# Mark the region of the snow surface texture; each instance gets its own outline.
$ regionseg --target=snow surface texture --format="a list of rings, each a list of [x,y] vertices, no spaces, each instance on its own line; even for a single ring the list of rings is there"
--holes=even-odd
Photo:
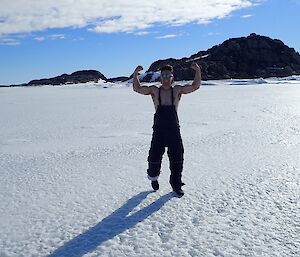
[[[177,256],[300,256],[300,103],[300,82],[294,78],[269,81],[253,80],[239,84],[240,80],[204,82],[204,86],[192,94],[183,96],[179,108],[179,115],[185,150],[185,158],[183,179],[186,184],[184,197],[180,199],[173,196],[168,181],[169,173],[167,155],[164,156],[160,181],[161,189],[157,192],[152,192],[146,173],[148,152],[151,138],[154,108],[150,97],[137,94],[126,84],[71,85],[60,87],[0,88],[0,256],[50,256],[108,256],[112,257]]]

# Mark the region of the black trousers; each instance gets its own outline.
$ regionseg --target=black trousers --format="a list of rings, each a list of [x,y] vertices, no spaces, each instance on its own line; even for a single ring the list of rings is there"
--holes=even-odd
[[[181,136],[179,127],[164,129],[154,128],[151,142],[151,146],[149,151],[148,162],[148,169],[147,171],[149,180],[157,180],[158,176],[160,175],[162,158],[165,151],[165,147],[169,148],[167,152],[169,158],[171,175],[170,176],[170,183],[173,189],[177,189],[181,187],[182,169],[183,171],[183,159],[184,149]]]

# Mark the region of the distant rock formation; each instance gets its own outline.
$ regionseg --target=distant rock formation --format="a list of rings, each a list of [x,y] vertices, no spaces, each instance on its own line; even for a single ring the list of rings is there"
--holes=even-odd
[[[187,58],[177,59],[172,58],[163,60],[159,60],[151,64],[147,72],[150,74],[158,70],[165,64],[171,64],[174,68],[174,76],[176,81],[185,80],[192,80],[194,76],[194,72],[190,67],[193,60],[201,66],[202,72],[202,78],[205,80],[215,79],[246,78],[252,78],[283,77],[300,74],[300,54],[293,49],[287,46],[280,40],[258,35],[253,33],[247,37],[235,38],[227,40],[221,44],[213,47],[205,51],[201,51]],[[150,82],[150,76],[145,76],[142,81],[146,81]]]
[[[98,71],[94,70],[84,70],[80,71],[77,71],[69,75],[67,74],[63,74],[59,76],[47,79],[45,79],[33,80],[26,84],[26,86],[48,85],[56,85],[73,84],[91,82],[98,82],[100,78],[101,79],[107,81],[107,79],[103,74]]]
[[[107,82],[113,82],[111,83],[118,82],[124,82],[128,80],[129,78],[130,77],[121,76],[119,77],[111,78],[107,79]]]

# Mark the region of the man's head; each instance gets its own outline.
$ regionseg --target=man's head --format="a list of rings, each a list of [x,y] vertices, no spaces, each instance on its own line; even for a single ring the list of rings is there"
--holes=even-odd
[[[161,68],[161,74],[160,78],[161,80],[162,86],[164,89],[168,89],[170,87],[174,80],[173,71],[173,67],[170,65],[166,65]]]

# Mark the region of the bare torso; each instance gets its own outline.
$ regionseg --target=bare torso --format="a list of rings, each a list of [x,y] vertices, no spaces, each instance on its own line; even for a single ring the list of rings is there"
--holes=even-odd
[[[162,86],[161,88],[161,105],[172,105],[172,96],[171,87],[167,89],[164,89]],[[156,111],[159,104],[159,87],[154,86],[150,86],[152,87],[152,91],[153,93],[151,94],[155,109]],[[173,90],[174,103],[176,111],[178,110],[179,100],[180,102],[181,95],[179,92],[180,86],[175,86],[174,85]]]

